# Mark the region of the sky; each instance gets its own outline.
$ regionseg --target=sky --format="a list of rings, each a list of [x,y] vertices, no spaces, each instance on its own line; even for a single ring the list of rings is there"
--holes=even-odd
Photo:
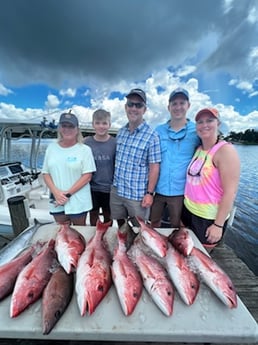
[[[222,121],[221,131],[226,134],[231,131],[238,132],[258,128],[258,0],[69,0],[56,1],[52,0],[8,0],[0,2],[0,121],[11,119],[18,122],[26,120],[41,121],[44,115],[48,121],[57,120],[61,113],[70,109],[78,116],[81,126],[91,126],[92,113],[99,107],[110,111],[112,118],[112,127],[118,128],[128,122],[124,110],[125,96],[132,88],[139,87],[146,91],[147,97],[147,110],[144,118],[153,127],[165,122],[170,118],[167,108],[169,93],[179,86],[189,90],[191,106],[186,117],[193,120],[197,111],[205,107],[215,107],[219,110]]]

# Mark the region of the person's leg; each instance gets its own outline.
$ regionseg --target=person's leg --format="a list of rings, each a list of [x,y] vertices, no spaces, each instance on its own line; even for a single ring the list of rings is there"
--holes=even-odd
[[[90,213],[90,225],[92,226],[96,226],[97,221],[99,218],[99,211],[97,210],[91,210]]]
[[[125,222],[128,216],[128,213],[124,203],[125,199],[125,198],[120,197],[117,193],[117,188],[113,187],[111,188],[110,199],[110,200],[111,220],[117,220],[118,226],[121,227]]]
[[[111,217],[110,202],[110,193],[106,193],[100,192],[100,198],[99,203],[102,210],[102,214],[104,219],[105,224],[106,223],[110,221],[111,221]]]
[[[171,226],[173,228],[179,228],[180,226],[181,218],[182,214],[183,202],[184,197],[183,195],[181,196],[175,196],[167,197],[166,202],[167,200],[167,204],[169,215]]]
[[[70,215],[71,222],[73,225],[84,226],[86,225],[86,220],[87,212],[83,212],[83,213],[76,215]]]
[[[151,209],[150,216],[151,226],[155,228],[160,228],[162,217],[166,203],[166,197],[162,195],[158,194],[155,194],[153,202]]]
[[[146,208],[142,207],[142,201],[133,200],[129,199],[125,199],[125,205],[127,209],[128,215],[131,218],[137,217],[137,216],[143,219],[143,220],[147,220],[148,216],[149,208]]]
[[[53,216],[56,222],[56,223],[60,224],[64,224],[65,223],[70,222],[70,217],[64,214],[64,212],[59,212],[61,213],[51,213]]]
[[[91,190],[92,204],[93,206],[90,212],[90,225],[92,226],[96,226],[97,221],[99,218],[99,206],[100,208],[98,197],[98,192]]]

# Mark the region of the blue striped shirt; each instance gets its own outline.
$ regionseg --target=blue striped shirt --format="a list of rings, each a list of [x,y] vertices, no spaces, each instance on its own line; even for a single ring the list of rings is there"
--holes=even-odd
[[[115,166],[114,180],[113,184],[117,189],[118,195],[126,198],[140,201],[146,193],[148,184],[149,168],[149,164],[154,163],[161,163],[161,154],[159,136],[145,121],[132,132],[130,132],[128,124],[120,129],[117,135],[117,142]]]

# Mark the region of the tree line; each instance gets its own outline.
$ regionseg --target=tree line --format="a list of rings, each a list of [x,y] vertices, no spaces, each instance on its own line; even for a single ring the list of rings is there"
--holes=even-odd
[[[258,131],[253,129],[248,129],[244,132],[240,132],[236,133],[237,132],[231,131],[225,138],[225,140],[233,142],[237,142],[243,144],[258,144]]]

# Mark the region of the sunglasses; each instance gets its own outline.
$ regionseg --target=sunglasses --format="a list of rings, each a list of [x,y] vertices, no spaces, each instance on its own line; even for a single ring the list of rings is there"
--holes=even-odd
[[[71,124],[66,124],[64,123],[62,124],[61,125],[62,128],[74,129],[76,127]]]
[[[200,161],[199,155],[193,160],[188,169],[187,172],[188,175],[194,177],[199,176],[199,177],[201,176],[201,172],[206,162],[208,154],[207,153],[203,160],[201,165],[199,164],[198,163],[199,169],[197,170],[193,169],[194,167],[195,164],[196,166],[196,162],[199,158]]]
[[[188,130],[187,126],[183,131],[179,131],[182,133],[177,134],[179,133],[173,133],[169,131],[168,134],[169,139],[175,142],[179,142],[185,138],[187,134],[187,128]]]
[[[126,105],[130,108],[134,107],[134,106],[138,109],[140,109],[145,106],[145,103],[141,102],[137,102],[137,103],[135,102],[127,101]]]

